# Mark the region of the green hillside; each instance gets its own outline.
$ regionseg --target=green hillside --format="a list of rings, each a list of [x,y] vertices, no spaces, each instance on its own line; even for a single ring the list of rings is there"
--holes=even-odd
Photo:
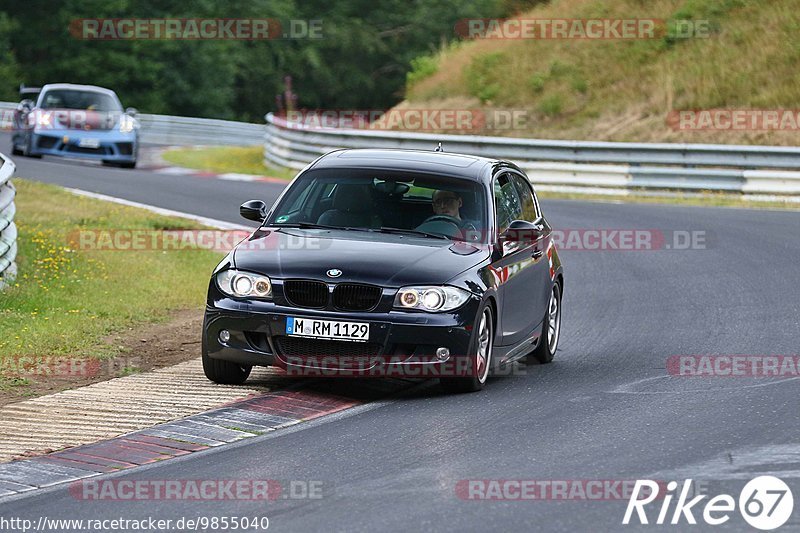
[[[685,131],[668,125],[667,117],[676,110],[727,109],[797,110],[800,106],[800,7],[796,0],[619,0],[612,2],[591,0],[553,0],[519,17],[543,19],[648,19],[704,21],[710,31],[704,36],[681,38],[668,30],[652,39],[485,39],[463,40],[434,55],[417,59],[408,78],[406,98],[399,108],[474,109],[524,109],[527,119],[524,127],[483,133],[524,137],[629,141],[707,142],[799,145],[798,128],[787,122],[781,130],[744,127],[734,130]]]

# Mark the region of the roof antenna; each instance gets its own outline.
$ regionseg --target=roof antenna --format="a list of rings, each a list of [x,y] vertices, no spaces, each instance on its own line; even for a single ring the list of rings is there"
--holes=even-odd
[[[438,144],[435,150],[435,152],[443,152],[442,143],[440,142],[438,142]]]

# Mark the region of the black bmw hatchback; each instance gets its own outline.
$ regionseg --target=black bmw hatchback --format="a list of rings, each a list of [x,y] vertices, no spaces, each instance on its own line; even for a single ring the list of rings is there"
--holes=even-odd
[[[557,349],[561,327],[562,265],[535,193],[525,173],[512,163],[450,153],[400,150],[341,150],[324,155],[301,172],[270,208],[256,199],[241,205],[241,216],[262,224],[215,268],[209,287],[203,331],[202,359],[206,376],[215,383],[243,384],[254,365],[276,365],[297,376],[344,376],[437,377],[447,391],[474,391],[483,388],[490,371],[524,358],[542,363],[550,363]]]

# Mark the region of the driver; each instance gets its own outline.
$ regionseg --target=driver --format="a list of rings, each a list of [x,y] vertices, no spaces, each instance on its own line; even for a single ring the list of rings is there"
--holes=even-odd
[[[452,191],[442,190],[438,190],[433,193],[432,200],[433,210],[436,215],[445,215],[461,221],[460,209],[463,205],[463,200],[460,195]]]
[[[432,196],[432,205],[434,214],[431,218],[440,216],[449,217],[457,226],[460,234],[464,240],[474,241],[479,239],[475,225],[469,220],[462,218],[460,211],[463,205],[463,198],[456,192],[448,190],[436,190]]]

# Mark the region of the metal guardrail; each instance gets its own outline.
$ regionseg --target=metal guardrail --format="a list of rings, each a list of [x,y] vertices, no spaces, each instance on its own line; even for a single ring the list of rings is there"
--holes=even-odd
[[[223,120],[151,114],[139,114],[137,118],[141,124],[140,139],[142,143],[169,145],[234,145],[238,146],[257,145],[262,142],[264,131],[264,124],[257,124]],[[7,102],[0,102],[0,129],[11,129],[13,113],[18,103]]]
[[[4,288],[15,276],[17,271],[16,265],[17,245],[17,229],[13,221],[16,210],[14,199],[17,192],[10,180],[16,169],[14,162],[0,153],[0,289]]]
[[[178,145],[234,145],[238,146],[257,145],[261,143],[264,135],[264,124],[256,124],[223,120],[148,114],[141,114],[137,117],[141,124],[140,137],[142,142],[155,144]]]
[[[337,148],[391,148],[431,150],[441,141],[446,151],[514,161],[527,171],[535,184],[548,188],[567,188],[577,191],[631,192],[645,190],[712,191],[764,195],[800,195],[800,147],[693,144],[590,142],[411,133],[394,131],[327,129],[291,124],[268,113],[264,149],[265,163],[300,169],[321,155]]]
[[[370,130],[324,129],[292,124],[270,114],[266,115],[266,131],[264,125],[221,120],[162,115],[140,114],[141,142],[172,145],[255,145],[264,141],[264,163],[300,169],[324,153],[339,148],[397,148],[430,150],[441,141],[446,151],[514,161],[531,174],[533,181],[542,188],[558,188],[584,192],[628,192],[675,190],[683,192],[715,191],[751,195],[788,195],[800,200],[800,147],[695,144],[591,142],[488,137],[467,135],[447,135]],[[16,103],[0,102],[1,117],[0,127],[9,128]]]

